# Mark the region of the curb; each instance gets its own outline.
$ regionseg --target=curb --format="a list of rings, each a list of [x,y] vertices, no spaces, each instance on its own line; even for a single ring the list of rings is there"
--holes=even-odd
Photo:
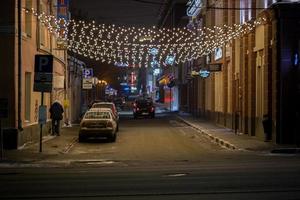
[[[177,118],[188,125],[195,129],[202,134],[203,134],[222,147],[226,148],[230,150],[242,150],[238,148],[234,145],[229,142],[222,139],[213,135],[202,129],[198,126],[192,123],[177,115],[176,116]]]

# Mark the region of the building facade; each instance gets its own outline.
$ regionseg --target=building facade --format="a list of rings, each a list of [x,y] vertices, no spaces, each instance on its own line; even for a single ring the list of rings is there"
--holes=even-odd
[[[219,0],[202,1],[202,10],[192,19],[195,26],[212,28],[227,25],[242,24],[258,18],[265,18],[264,23],[257,26],[252,31],[242,35],[217,48],[210,54],[199,59],[184,64],[181,68],[182,86],[180,92],[181,99],[180,108],[199,116],[213,121],[225,127],[231,128],[237,132],[253,136],[261,140],[269,140],[275,143],[286,144],[292,144],[299,143],[299,84],[299,40],[300,36],[299,29],[295,24],[299,24],[300,15],[299,14],[300,2],[292,1],[246,0],[241,1]],[[215,64],[221,65],[221,70],[211,72],[209,78],[191,77],[191,71],[195,68],[206,69]]]
[[[45,93],[43,103],[48,109],[54,100],[58,100],[65,105],[68,94],[65,87],[67,78],[67,50],[59,48],[57,41],[57,37],[49,31],[45,24],[40,22],[37,16],[32,12],[32,8],[39,13],[43,12],[47,15],[59,16],[58,4],[63,2],[55,0],[14,0],[7,2],[1,6],[0,11],[0,45],[0,66],[1,70],[0,79],[0,98],[8,100],[8,117],[2,120],[2,127],[4,127],[4,137],[12,143],[13,149],[24,144],[29,141],[36,141],[39,137],[38,112],[41,101],[41,92],[33,92],[34,78],[34,62],[36,54],[50,54],[54,56],[53,65],[53,89],[51,93]],[[43,134],[48,134],[50,130],[49,122],[44,128]],[[66,113],[64,119],[68,119],[68,107],[66,107]],[[10,145],[4,143],[4,146]]]

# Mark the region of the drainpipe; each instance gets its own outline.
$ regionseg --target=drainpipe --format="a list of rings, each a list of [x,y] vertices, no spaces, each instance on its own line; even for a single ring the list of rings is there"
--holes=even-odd
[[[22,95],[22,83],[21,85],[22,77],[22,40],[21,21],[22,5],[21,0],[18,0],[17,5],[18,3],[18,116],[17,114],[18,122],[18,130],[22,131],[23,130],[22,125],[21,111],[22,107],[21,101]]]

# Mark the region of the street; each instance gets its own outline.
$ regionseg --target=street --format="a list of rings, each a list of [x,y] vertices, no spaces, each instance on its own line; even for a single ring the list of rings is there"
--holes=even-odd
[[[81,144],[75,139],[78,133],[78,126],[73,128],[68,131],[64,131],[65,135],[53,138],[45,142],[43,156],[39,157],[36,146],[23,150],[24,155],[30,155],[35,158],[27,165],[12,165],[0,168],[1,183],[0,188],[2,199],[151,199],[260,199],[300,199],[300,160],[298,155],[273,155],[265,153],[238,151],[228,150],[219,146],[177,119],[175,114],[157,114],[155,119],[145,118],[133,119],[131,115],[121,116],[119,133],[116,143],[110,143],[103,139],[91,139]]]

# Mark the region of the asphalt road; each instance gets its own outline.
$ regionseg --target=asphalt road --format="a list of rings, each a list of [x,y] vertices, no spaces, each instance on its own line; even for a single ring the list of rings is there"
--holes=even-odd
[[[76,139],[78,128],[73,128],[62,136],[48,141],[44,146],[45,150],[43,156],[36,160],[35,165],[0,168],[0,199],[188,199],[300,199],[300,156],[288,155],[276,155],[228,150],[220,147],[179,121],[172,115],[161,114],[156,119],[139,119],[135,120],[130,116],[121,118],[119,134],[116,143],[110,143],[103,139],[92,139],[80,144]]]

